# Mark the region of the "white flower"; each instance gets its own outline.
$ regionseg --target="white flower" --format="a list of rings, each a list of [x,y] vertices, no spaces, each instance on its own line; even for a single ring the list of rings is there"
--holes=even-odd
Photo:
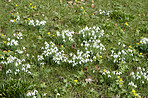
[[[31,96],[31,93],[29,92],[28,91],[27,96]]]
[[[57,96],[60,96],[60,93],[57,93]]]

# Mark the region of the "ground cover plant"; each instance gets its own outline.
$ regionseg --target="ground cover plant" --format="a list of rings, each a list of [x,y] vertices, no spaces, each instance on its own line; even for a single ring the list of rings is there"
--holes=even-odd
[[[38,98],[42,97],[61,98],[110,98],[144,98],[148,97],[148,91],[147,87],[148,83],[148,29],[148,18],[147,7],[148,2],[145,0],[93,0],[51,0],[20,0],[22,1],[14,0],[0,0],[0,22],[1,20],[0,29],[0,97],[17,98]]]

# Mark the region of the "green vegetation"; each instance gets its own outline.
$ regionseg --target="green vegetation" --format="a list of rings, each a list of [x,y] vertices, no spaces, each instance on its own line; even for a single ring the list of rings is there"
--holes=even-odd
[[[1,20],[0,29],[0,97],[13,98],[43,97],[68,98],[81,98],[85,97],[90,98],[111,97],[132,98],[140,98],[148,96],[148,91],[147,87],[148,83],[148,22],[148,15],[147,11],[148,7],[148,2],[145,0],[93,0],[95,1],[87,0],[71,0],[73,1],[62,0],[0,0],[0,22]]]

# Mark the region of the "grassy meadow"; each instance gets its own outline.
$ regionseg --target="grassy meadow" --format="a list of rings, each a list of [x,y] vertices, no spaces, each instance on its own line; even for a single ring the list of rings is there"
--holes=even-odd
[[[148,98],[148,5],[148,0],[72,0],[0,0],[0,97],[5,98],[79,98]]]

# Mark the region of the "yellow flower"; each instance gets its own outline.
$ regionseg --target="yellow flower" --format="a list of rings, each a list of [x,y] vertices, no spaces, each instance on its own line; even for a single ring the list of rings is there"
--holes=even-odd
[[[16,3],[16,8],[18,6]]]
[[[124,29],[119,30],[122,32],[123,30]]]
[[[36,6],[33,7],[36,8]]]
[[[128,47],[131,48],[131,46]]]
[[[6,41],[2,41],[4,42],[5,45],[6,43]]]
[[[109,35],[108,33],[107,36]]]
[[[135,93],[135,90],[133,88],[132,93]]]
[[[8,51],[3,51],[3,53],[6,53]]]
[[[4,34],[1,35],[4,36]]]
[[[13,15],[13,13],[10,14]]]
[[[83,7],[80,8],[83,9]]]
[[[63,47],[63,45],[60,46]]]
[[[38,38],[41,38],[41,36],[38,36]]]
[[[3,55],[1,54],[0,54],[1,57]]]
[[[121,61],[121,65],[123,62],[124,61]]]
[[[81,69],[81,74],[83,72]]]
[[[15,22],[15,19],[12,20]]]
[[[45,20],[47,18],[45,15]]]
[[[139,43],[142,44],[142,42]]]
[[[105,72],[106,72],[106,69],[102,70]]]
[[[120,76],[117,76],[118,79],[120,79]]]
[[[139,37],[142,39],[143,39],[143,37]]]
[[[50,32],[48,32],[48,35],[50,35]]]
[[[86,10],[82,11],[85,12],[85,11]]]
[[[34,6],[30,7],[33,8],[33,7]]]
[[[79,80],[74,80],[75,83],[79,82],[77,81]]]
[[[27,21],[25,18],[25,23]]]
[[[123,82],[119,82],[120,86],[122,83]]]
[[[120,78],[120,81],[122,81],[122,78]]]
[[[7,51],[10,52],[10,50]]]
[[[135,94],[134,92],[134,96],[137,96],[136,92]]]
[[[99,57],[102,58],[102,56]]]
[[[54,37],[56,35],[51,35]]]
[[[143,53],[140,53],[141,56]]]
[[[74,1],[77,2],[77,0]]]
[[[135,43],[138,45],[139,45],[139,43]]]
[[[128,24],[129,23],[125,22],[125,25],[128,26]]]
[[[32,3],[29,4],[32,5]]]
[[[27,19],[30,20],[30,18]]]
[[[19,14],[17,11],[17,16]]]
[[[135,50],[136,49],[133,49],[133,53]]]
[[[54,45],[54,43],[51,44]]]
[[[137,33],[139,30],[136,30]]]
[[[95,13],[91,14],[94,15],[94,14]]]
[[[42,85],[45,85],[45,83],[42,83]]]
[[[141,96],[137,97],[140,98],[141,98]]]

